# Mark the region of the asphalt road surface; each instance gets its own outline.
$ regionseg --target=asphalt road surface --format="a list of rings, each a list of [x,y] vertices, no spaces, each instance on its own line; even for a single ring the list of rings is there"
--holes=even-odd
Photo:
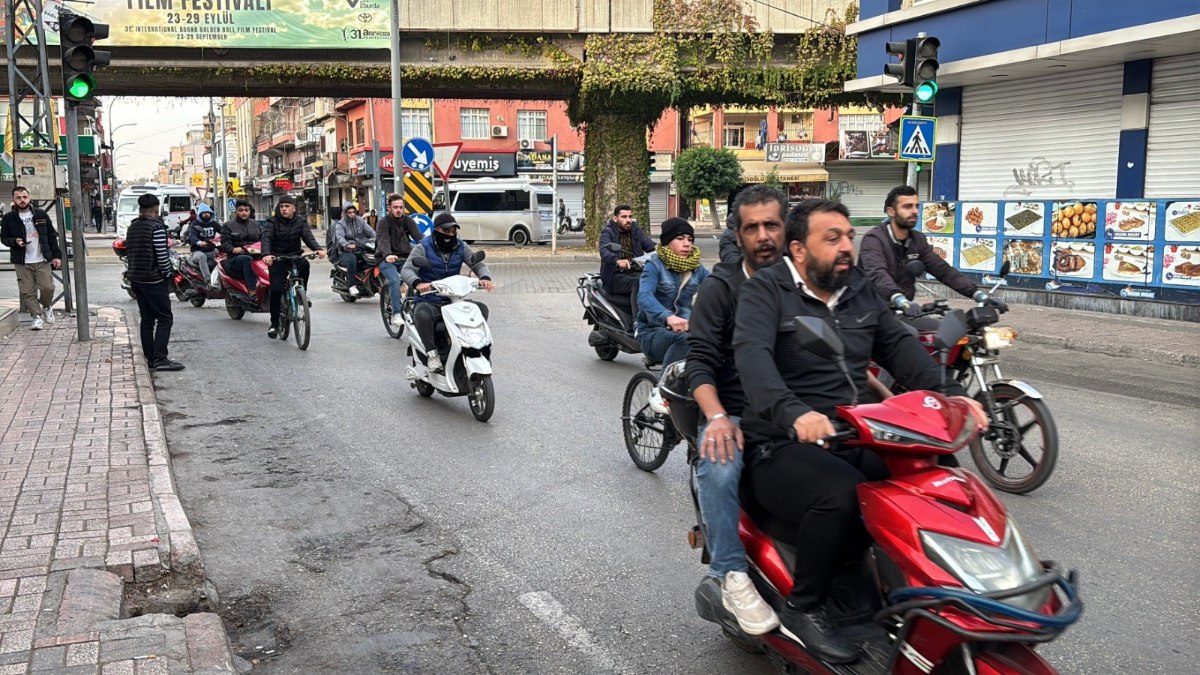
[[[624,450],[618,417],[624,385],[640,364],[633,356],[601,363],[589,347],[573,285],[586,265],[494,264],[498,292],[478,297],[491,306],[497,411],[488,425],[474,421],[464,399],[420,398],[403,379],[403,347],[384,332],[375,300],[346,304],[328,292],[327,267],[317,264],[312,277],[314,332],[309,351],[266,338],[266,315],[231,321],[220,304],[197,309],[177,303],[172,353],[188,370],[156,375],[176,476],[237,649],[263,672],[718,673],[773,672],[766,659],[741,653],[693,613],[692,590],[705,571],[684,538],[693,521],[682,451],[653,475],[635,469]],[[1200,553],[1196,408],[1200,407],[1200,371],[1140,361],[1062,351],[1019,343],[1004,354],[1008,375],[1027,379],[1045,393],[1063,438],[1059,465],[1050,482],[1030,496],[1002,498],[1040,555],[1080,570],[1086,609],[1082,621],[1042,651],[1063,673],[1190,672],[1199,656],[1196,559]],[[134,308],[117,286],[118,266],[94,266],[90,273],[92,303]],[[0,292],[15,295],[14,282],[5,274]]]

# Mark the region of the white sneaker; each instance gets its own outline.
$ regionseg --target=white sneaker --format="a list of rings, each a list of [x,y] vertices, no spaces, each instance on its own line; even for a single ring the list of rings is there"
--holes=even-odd
[[[348,290],[349,294],[354,297],[359,297],[361,293],[357,286],[351,286]]]
[[[55,323],[56,317],[54,310],[51,308],[46,308],[44,311],[44,317],[45,323],[51,324]]]
[[[662,397],[658,386],[655,386],[651,391],[648,397],[648,406],[656,413],[662,415],[669,415],[669,410],[665,402]]]
[[[438,353],[434,352],[428,355],[427,362],[427,366],[430,371],[436,373],[442,373],[444,370],[442,362]]]
[[[44,327],[44,322],[43,318],[39,316],[35,316],[30,329],[35,331],[40,330]]]
[[[391,326],[394,330],[401,330],[404,326],[404,320],[402,315],[397,313],[392,316],[390,320]]]
[[[722,584],[722,605],[735,616],[741,629],[749,635],[762,635],[770,632],[780,625],[779,619],[770,605],[763,600],[746,572],[728,572]]]

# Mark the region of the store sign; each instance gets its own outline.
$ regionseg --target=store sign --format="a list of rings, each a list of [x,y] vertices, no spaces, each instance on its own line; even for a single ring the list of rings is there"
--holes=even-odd
[[[278,189],[283,191],[287,191],[291,190],[294,186],[292,180],[284,178],[285,179],[276,179],[273,183],[274,187]]]
[[[516,177],[516,158],[515,153],[509,152],[488,153],[470,152],[462,152],[454,163],[451,178],[509,177]]]
[[[395,161],[393,152],[388,154],[382,155],[379,161],[379,167],[383,172],[390,173],[394,173],[394,169]]]
[[[551,152],[542,150],[521,150],[516,153],[516,167],[518,172],[539,171],[550,171],[554,168],[551,164]],[[557,155],[556,163],[558,171],[566,171],[577,172],[584,170],[584,156],[582,152],[567,152],[559,151]]]
[[[825,143],[767,143],[765,147],[766,161],[771,162],[817,163],[824,162],[826,149]]]
[[[840,159],[896,159],[898,141],[896,133],[885,124],[881,114],[847,114],[839,116]]]

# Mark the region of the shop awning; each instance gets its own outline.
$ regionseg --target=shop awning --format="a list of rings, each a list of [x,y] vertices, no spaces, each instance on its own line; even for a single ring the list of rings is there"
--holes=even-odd
[[[801,163],[771,162],[756,160],[742,161],[743,181],[749,183],[763,183],[773,169],[779,181],[783,183],[828,182],[828,173],[821,163]]]

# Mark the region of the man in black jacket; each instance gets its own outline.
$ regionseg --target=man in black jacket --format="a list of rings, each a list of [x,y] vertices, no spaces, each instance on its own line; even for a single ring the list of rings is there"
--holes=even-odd
[[[176,371],[184,369],[183,365],[168,358],[168,345],[173,323],[173,316],[167,281],[172,273],[165,225],[159,215],[159,198],[149,192],[138,197],[139,215],[128,227],[126,239],[126,260],[129,276],[140,313],[140,336],[143,352],[153,371]]]
[[[687,382],[707,422],[698,429],[700,457],[697,467],[699,501],[705,529],[705,539],[711,554],[709,573],[721,586],[723,603],[747,634],[760,635],[775,629],[779,622],[774,610],[760,597],[747,573],[746,553],[738,534],[740,513],[739,486],[743,465],[743,436],[739,425],[746,399],[734,365],[733,338],[738,292],[744,282],[759,270],[777,262],[784,248],[785,195],[770,186],[756,185],[742,191],[731,206],[730,215],[739,256],[735,261],[718,263],[697,291],[690,320],[686,369]]]
[[[866,449],[827,448],[816,444],[835,432],[829,418],[836,406],[852,403],[852,388],[835,363],[805,350],[795,338],[795,316],[820,317],[837,330],[845,346],[846,364],[858,391],[866,391],[866,365],[874,357],[910,390],[941,389],[948,395],[963,396],[965,392],[951,379],[943,389],[939,369],[917,339],[898,320],[862,273],[853,268],[853,230],[847,209],[841,203],[810,199],[795,207],[787,218],[786,235],[788,250],[781,263],[758,272],[740,290],[734,337],[735,358],[748,401],[743,420],[750,483],[757,501],[777,518],[797,525],[793,587],[780,618],[783,629],[827,661],[846,664],[859,658],[854,645],[838,632],[823,608],[827,587],[840,564],[858,557],[869,542],[857,507],[856,484],[886,478],[886,469],[879,457]],[[987,421],[978,403],[966,397],[982,426]]]
[[[264,263],[270,268],[270,325],[267,336],[271,339],[277,338],[280,312],[289,268],[288,264],[274,265],[276,255],[294,256],[302,253],[301,241],[321,258],[325,257],[325,249],[318,244],[306,220],[296,214],[296,202],[293,197],[285,195],[279,199],[273,218],[268,219],[262,235],[261,248]],[[310,268],[307,260],[299,259],[288,263],[296,266],[306,289]]]
[[[25,187],[17,186],[12,189],[13,209],[0,218],[0,240],[10,248],[10,260],[15,268],[22,308],[32,317],[31,330],[41,330],[44,323],[54,323],[55,317],[52,307],[54,287],[51,270],[60,268],[62,255],[58,243],[58,236],[46,211],[32,207],[29,191]]]
[[[924,234],[915,230],[918,219],[918,194],[915,188],[905,185],[891,189],[885,201],[885,212],[888,218],[865,235],[861,244],[859,266],[871,280],[878,292],[896,308],[903,309],[910,307],[915,295],[915,279],[904,267],[909,261],[920,260],[928,273],[964,296],[971,297],[979,290],[977,285],[968,277],[951,266],[930,247]]]
[[[629,296],[633,316],[635,321],[638,313],[638,303],[637,298],[640,287],[641,272],[632,268],[631,260],[654,251],[656,247],[654,241],[633,221],[632,208],[628,205],[618,205],[614,210],[612,219],[606,224],[599,237],[599,250],[601,261],[600,276],[605,291],[612,295]],[[611,243],[620,243],[622,251],[618,253],[606,250],[606,246]]]
[[[391,321],[394,329],[398,329],[403,326],[403,318],[399,310],[402,302],[401,291],[402,282],[400,272],[406,260],[413,250],[413,242],[419,241],[424,237],[416,223],[405,211],[403,196],[396,194],[388,195],[387,212],[376,228],[376,255],[382,259],[378,265],[380,272],[387,280],[393,314]]]
[[[252,218],[252,207],[248,200],[240,199],[235,202],[234,217],[222,225],[220,232],[221,240],[219,246],[227,256],[225,264],[227,270],[239,276],[244,280],[251,295],[255,294],[257,286],[257,278],[252,267],[253,257],[247,253],[247,247],[251,244],[259,242],[262,237],[262,228],[258,222]]]

